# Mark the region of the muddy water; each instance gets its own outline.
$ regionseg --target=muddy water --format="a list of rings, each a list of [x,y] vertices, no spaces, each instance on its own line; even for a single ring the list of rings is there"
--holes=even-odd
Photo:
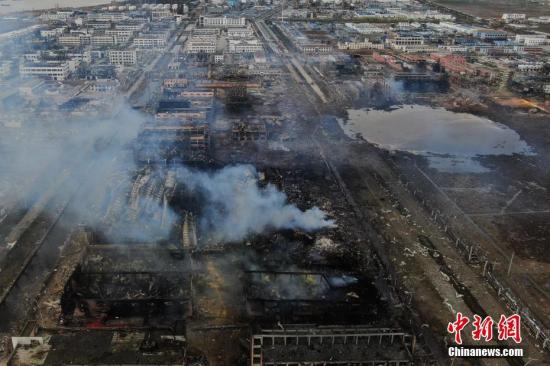
[[[348,110],[348,118],[344,120],[339,120],[340,126],[349,137],[360,138],[389,150],[405,151],[427,157],[432,167],[441,171],[460,172],[483,172],[488,170],[474,159],[479,156],[494,155],[533,154],[532,150],[514,130],[485,118],[480,117],[465,113],[456,113],[440,108],[432,108],[427,106],[407,105],[387,111],[383,110]]]

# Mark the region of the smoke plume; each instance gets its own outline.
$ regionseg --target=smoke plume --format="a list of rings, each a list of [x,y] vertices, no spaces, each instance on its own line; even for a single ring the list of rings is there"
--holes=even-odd
[[[256,169],[250,165],[237,165],[226,167],[213,173],[209,173],[186,169],[180,171],[180,180],[190,190],[201,194],[204,200],[204,208],[200,222],[203,232],[207,232],[210,239],[220,242],[236,242],[244,239],[249,235],[262,233],[270,230],[285,229],[298,229],[306,231],[312,231],[335,225],[333,220],[327,219],[326,213],[317,207],[310,208],[305,211],[300,210],[296,205],[288,203],[286,194],[280,191],[273,184],[268,184],[264,187],[259,186],[259,175]]]
[[[57,120],[27,120],[25,124],[16,128],[3,128],[0,137],[0,152],[4,158],[0,163],[0,221],[9,220],[8,214],[26,209],[42,216],[59,215],[58,208],[65,204],[65,217],[70,219],[72,224],[78,223],[100,230],[107,230],[105,239],[117,242],[126,240],[149,242],[168,236],[171,225],[177,221],[176,214],[163,202],[164,191],[172,189],[164,185],[163,176],[158,177],[154,172],[140,170],[133,160],[132,145],[146,119],[144,115],[133,110],[121,100],[118,109],[108,118],[96,115],[86,116],[72,116]],[[9,229],[0,237],[0,242],[15,244],[29,223]],[[145,180],[144,175],[148,180],[136,188],[135,180]],[[31,222],[17,217],[13,221]],[[136,191],[134,197],[129,193]]]
[[[3,128],[4,134],[0,135],[0,151],[4,158],[0,163],[0,223],[9,219],[9,213],[30,210],[38,215],[58,215],[57,208],[65,205],[65,217],[71,218],[71,224],[84,224],[104,234],[104,240],[111,242],[155,242],[168,238],[174,226],[182,220],[169,204],[176,190],[174,179],[166,169],[150,166],[141,166],[135,163],[131,147],[148,117],[133,110],[122,101],[113,117],[103,117],[97,115],[70,117],[60,120],[27,120],[25,124],[17,128]],[[177,168],[180,182],[190,190],[201,194],[200,223],[202,231],[209,239],[219,242],[233,242],[242,240],[251,235],[279,229],[295,229],[310,231],[333,226],[334,222],[326,218],[326,213],[315,206],[304,211],[289,203],[286,195],[271,184],[259,185],[259,173],[251,165],[238,165],[225,168],[213,173],[190,169],[184,166]],[[15,244],[29,224],[0,233],[0,242]],[[33,220],[20,220],[28,224]]]

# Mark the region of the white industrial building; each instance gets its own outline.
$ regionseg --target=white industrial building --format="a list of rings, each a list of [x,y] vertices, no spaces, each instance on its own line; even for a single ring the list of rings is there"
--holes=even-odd
[[[108,35],[95,35],[91,37],[91,44],[94,46],[112,46],[117,44],[117,40],[116,36]]]
[[[369,23],[345,23],[345,26],[359,33],[364,34],[381,34],[385,32],[385,30],[384,29],[373,25]]]
[[[476,33],[477,37],[483,40],[496,40],[507,39],[508,35],[509,34],[505,31],[496,30],[490,29],[478,29]]]
[[[113,36],[116,37],[118,43],[122,42],[126,42],[134,35],[134,31],[128,30],[113,29],[105,30],[105,34],[109,36]]]
[[[39,77],[43,77],[55,80],[65,80],[69,76],[70,72],[70,68],[68,62],[60,62],[58,63],[24,63],[20,65],[19,72],[22,77],[27,77],[32,76]]]
[[[374,43],[368,40],[366,40],[362,42],[338,42],[338,49],[343,50],[351,50],[370,49],[374,49],[381,50],[385,48],[385,45],[382,43]]]
[[[168,9],[158,9],[160,10],[155,10],[151,11],[151,19],[154,20],[159,20],[168,18],[173,17],[173,13]]]
[[[71,47],[80,46],[81,44],[81,40],[79,35],[63,35],[58,38],[58,41],[60,45]]]
[[[227,16],[219,17],[215,17],[201,16],[199,19],[199,25],[203,27],[246,27],[246,19],[243,17],[225,17]]]
[[[547,36],[543,34],[531,34],[529,35],[516,35],[515,40],[517,43],[522,44],[526,46],[538,46],[547,44],[548,42]]]
[[[507,21],[505,22],[516,21],[521,21],[526,19],[526,14],[518,13],[504,13],[502,16],[502,20]]]
[[[217,47],[218,37],[219,37],[217,33],[197,34],[194,33],[186,42],[185,47],[185,52],[190,54],[201,53],[207,53],[211,54],[216,52]]]
[[[58,11],[56,12],[44,13],[39,17],[43,20],[59,20],[66,21],[66,20],[74,15],[74,11]]]
[[[207,53],[211,54],[216,52],[216,47],[217,43],[216,40],[200,37],[193,37],[186,43],[185,50],[186,53],[194,54],[197,53]]]
[[[544,66],[544,63],[540,62],[532,62],[528,63],[524,63],[520,64],[517,66],[519,71],[528,73],[531,72],[538,72],[542,70]]]
[[[227,30],[227,34],[228,38],[249,38],[254,36],[254,31],[250,28],[230,28]]]
[[[234,53],[254,53],[263,50],[261,43],[256,39],[243,40],[229,39],[229,52]]]
[[[137,62],[137,52],[134,48],[133,50],[108,50],[108,58],[110,63],[116,65],[135,65]]]
[[[166,35],[157,35],[149,34],[145,35],[138,36],[134,38],[133,45],[139,48],[164,48],[166,45]]]
[[[417,36],[411,36],[407,37],[397,37],[389,40],[388,42],[391,48],[402,51],[418,50],[422,49],[424,45],[424,41],[423,37]]]
[[[102,22],[118,22],[129,18],[130,17],[126,14],[122,12],[107,12],[103,13],[89,13],[87,17],[88,17],[88,20],[92,20]]]
[[[319,43],[309,43],[305,42],[307,43],[299,43],[298,46],[299,50],[303,53],[309,54],[332,53],[333,49],[330,45]]]
[[[114,27],[115,27],[116,30],[127,31],[139,31],[144,28],[144,23],[140,22],[123,22],[119,23],[116,23]]]
[[[44,38],[54,38],[64,33],[64,32],[66,28],[67,27],[63,26],[61,27],[60,27],[45,29],[40,30],[40,36]]]

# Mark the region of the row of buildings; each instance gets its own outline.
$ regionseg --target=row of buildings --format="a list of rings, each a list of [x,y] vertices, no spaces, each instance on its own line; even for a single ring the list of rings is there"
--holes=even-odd
[[[136,67],[155,56],[155,52],[165,48],[177,24],[183,22],[183,17],[169,10],[168,17],[158,18],[155,14],[156,8],[142,10],[134,6],[123,6],[124,10],[109,11],[110,6],[104,10],[93,10],[88,12],[74,11],[58,11],[46,13],[40,18],[44,21],[26,37],[27,41],[21,48],[19,55],[4,55],[5,59],[1,60],[2,70],[0,77],[7,78],[15,76],[44,78],[61,81],[70,78],[92,78],[113,77],[115,73],[129,67]]]
[[[190,27],[188,31],[188,36],[185,43],[185,52],[191,54],[213,54],[216,61],[222,61],[224,53],[252,53],[263,52],[263,47],[261,43],[257,38],[252,28],[246,22],[245,17],[231,17],[201,16],[198,21],[196,27]]]

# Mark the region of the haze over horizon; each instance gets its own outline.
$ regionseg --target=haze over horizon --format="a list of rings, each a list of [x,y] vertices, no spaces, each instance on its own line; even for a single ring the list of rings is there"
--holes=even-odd
[[[0,15],[4,15],[17,12],[24,11],[41,10],[59,7],[61,8],[66,7],[80,7],[93,6],[105,4],[109,4],[110,0],[21,0],[17,1],[11,0],[0,1]]]

